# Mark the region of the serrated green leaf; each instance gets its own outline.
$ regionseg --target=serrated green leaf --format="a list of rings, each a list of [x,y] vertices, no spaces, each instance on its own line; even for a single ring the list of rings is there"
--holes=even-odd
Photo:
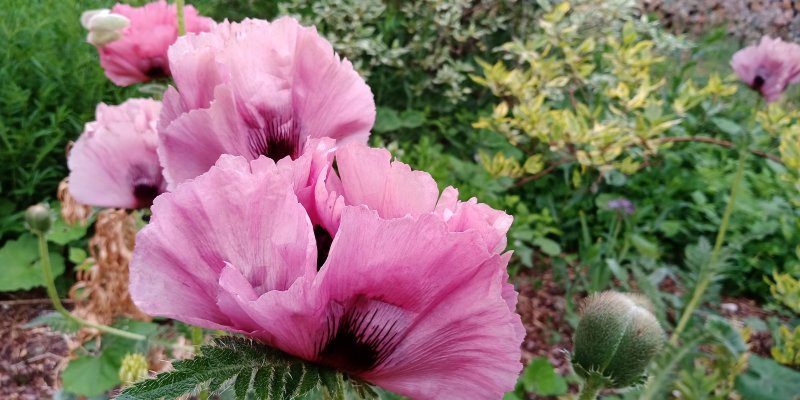
[[[236,398],[243,399],[247,397],[247,393],[251,391],[251,383],[256,372],[261,370],[259,369],[253,369],[247,373],[243,372],[238,375],[234,384],[234,391]]]
[[[268,398],[269,390],[269,383],[272,375],[271,368],[272,367],[260,368],[256,373],[254,379],[253,386],[255,393],[255,397],[258,399],[263,399]]]
[[[301,397],[320,385],[320,367],[244,338],[232,337],[223,337],[215,340],[213,344],[202,346],[200,352],[194,359],[173,362],[174,371],[160,374],[153,379],[137,383],[123,391],[119,398],[128,399],[174,398],[197,390],[201,387],[206,387],[210,392],[218,393],[233,385],[235,399],[247,399],[250,394],[254,394],[257,399],[293,399]]]

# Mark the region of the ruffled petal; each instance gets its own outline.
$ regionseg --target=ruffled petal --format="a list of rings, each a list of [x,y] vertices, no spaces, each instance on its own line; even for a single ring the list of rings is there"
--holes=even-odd
[[[254,294],[287,290],[300,276],[313,276],[316,272],[316,250],[310,221],[286,180],[271,161],[265,160],[258,166],[259,172],[253,172],[249,163],[241,157],[223,156],[209,172],[159,197],[154,204],[152,221],[137,235],[136,247],[131,265],[131,295],[138,307],[148,313],[213,327],[226,326],[236,330],[251,329],[252,325],[238,326],[236,321],[243,321],[241,312],[235,313],[233,318],[219,308],[229,309],[230,299],[220,298],[220,277],[226,265],[233,265],[248,283]],[[239,290],[245,287],[227,272],[222,283]]]
[[[316,346],[317,360],[337,367],[401,394],[417,398],[500,398],[504,392],[512,389],[520,369],[520,345],[524,334],[519,319],[504,296],[505,270],[509,256],[499,256],[488,251],[479,232],[450,232],[439,216],[431,214],[387,220],[365,207],[345,207],[327,262],[316,277],[315,285],[326,306],[326,322],[335,328],[310,328],[311,332],[323,332],[322,339],[307,341]],[[343,316],[354,318],[357,322],[349,323]],[[347,359],[344,354],[358,355]],[[342,347],[350,351],[342,354]]]

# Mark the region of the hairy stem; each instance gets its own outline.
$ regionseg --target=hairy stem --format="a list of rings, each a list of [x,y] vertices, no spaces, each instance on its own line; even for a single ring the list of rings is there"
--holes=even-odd
[[[594,400],[597,396],[602,388],[602,382],[598,379],[592,376],[586,379],[583,386],[578,399],[581,400]]]
[[[701,278],[694,290],[691,298],[680,318],[679,322],[672,334],[669,341],[671,345],[676,346],[682,332],[686,327],[691,316],[701,300],[705,291],[708,287],[716,273],[717,266],[722,246],[724,242],[726,233],[743,177],[746,163],[747,150],[743,149],[740,152],[735,175],[731,185],[730,194],[719,229],[710,259],[708,263],[702,272]]]
[[[203,329],[196,326],[191,326],[191,336],[193,347],[194,345],[195,354],[200,354],[200,348],[203,343]],[[198,394],[198,400],[207,400],[209,396],[208,390],[203,387]]]
[[[184,0],[176,0],[177,19],[178,29],[178,36],[182,36],[186,33],[185,29],[184,6]]]

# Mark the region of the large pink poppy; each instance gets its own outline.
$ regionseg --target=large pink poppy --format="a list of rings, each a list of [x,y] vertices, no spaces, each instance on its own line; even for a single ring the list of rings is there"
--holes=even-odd
[[[161,169],[156,151],[158,137],[156,130],[157,119],[161,108],[161,102],[149,99],[130,99],[117,106],[110,106],[102,103],[97,106],[95,121],[86,124],[85,130],[71,149],[68,156],[69,178],[69,190],[73,198],[83,204],[102,207],[127,208],[145,208],[150,206],[154,198],[166,189],[166,184],[162,176]]]
[[[777,101],[789,85],[800,82],[800,45],[785,42],[778,38],[774,39],[764,35],[758,45],[750,46],[736,52],[731,61],[731,66],[740,79],[746,83],[750,88],[758,92],[769,102]]]
[[[340,59],[328,42],[319,35],[313,27],[303,27],[293,18],[282,18],[272,22],[248,19],[240,23],[221,23],[210,32],[181,38],[170,48],[169,57],[176,88],[169,88],[164,98],[165,105],[159,125],[160,139],[159,152],[170,187],[204,173],[215,163],[221,154],[239,155],[252,160],[264,155],[275,160],[288,156],[297,158],[308,139],[328,137],[340,142],[366,142],[375,117],[375,106],[370,89],[348,61]]]
[[[131,267],[131,294],[138,307],[149,314],[166,316],[209,328],[242,333],[308,361],[327,365],[398,393],[420,399],[456,398],[471,399],[498,398],[513,388],[520,369],[520,346],[525,332],[514,309],[516,294],[506,281],[509,253],[501,254],[486,226],[490,218],[468,218],[471,205],[447,197],[438,210],[433,205],[417,212],[386,213],[363,205],[344,205],[337,210],[335,237],[318,271],[313,224],[296,193],[314,185],[325,169],[315,170],[329,153],[308,151],[295,160],[285,158],[277,163],[263,156],[249,162],[244,157],[224,156],[206,173],[155,199],[151,223],[139,233]],[[359,169],[355,159],[348,168]],[[398,171],[408,167],[395,162]],[[375,167],[366,161],[361,168]],[[361,193],[371,192],[367,185]]]
[[[119,86],[126,86],[170,75],[170,67],[167,58],[168,47],[178,39],[177,15],[176,6],[161,0],[138,7],[134,7],[124,4],[117,4],[111,8],[111,14],[124,17],[129,23],[110,39],[115,39],[105,44],[105,40],[96,43],[101,65],[105,71],[106,76]],[[212,19],[199,16],[195,8],[187,4],[184,9],[186,32],[200,32],[210,30],[214,23]],[[93,35],[92,13],[82,18],[83,25],[90,30],[89,40],[92,40]]]

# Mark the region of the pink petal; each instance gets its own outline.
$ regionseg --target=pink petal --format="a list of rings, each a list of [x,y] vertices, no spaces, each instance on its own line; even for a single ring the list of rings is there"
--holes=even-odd
[[[507,241],[506,235],[513,222],[513,217],[502,211],[496,210],[485,204],[478,203],[476,197],[464,202],[457,201],[458,191],[450,186],[443,191],[435,211],[446,221],[450,231],[457,232],[466,231],[472,229],[477,230],[483,238],[489,250],[499,254],[505,249]]]
[[[490,254],[477,231],[450,233],[440,218],[431,214],[391,220],[381,219],[375,212],[362,207],[346,207],[328,259],[314,282],[322,298],[327,298],[327,320],[339,321],[337,326],[342,326],[341,315],[362,315],[356,327],[362,338],[376,338],[386,351],[380,354],[378,366],[351,372],[373,383],[414,398],[498,398],[513,387],[520,369],[520,346],[524,333],[518,315],[514,314],[504,296],[505,270],[509,256]],[[317,358],[324,363],[337,363],[324,356],[337,353],[319,342],[319,338],[305,344],[317,346]],[[301,328],[313,332],[320,332],[319,325]],[[354,368],[351,359],[344,361],[343,369]],[[337,336],[323,329],[327,334],[323,339]]]
[[[288,289],[298,277],[316,274],[316,252],[311,224],[303,208],[297,201],[287,180],[277,173],[277,166],[260,164],[258,172],[254,174],[249,163],[241,157],[223,156],[215,167],[205,174],[159,197],[154,204],[151,222],[137,235],[136,246],[131,264],[131,295],[138,307],[147,313],[215,327],[224,326],[237,330],[251,329],[252,325],[237,326],[236,321],[243,322],[240,312],[232,318],[220,309],[230,310],[231,299],[220,298],[219,285],[226,264],[234,266],[251,287],[251,295]],[[222,281],[239,289],[244,287],[227,273]],[[266,173],[270,167],[275,173]]]
[[[328,172],[327,193],[338,192],[344,199],[346,205],[365,205],[374,210],[383,218],[398,218],[408,215],[416,215],[433,211],[439,195],[437,184],[428,173],[420,171],[412,171],[408,165],[396,161],[392,162],[390,153],[384,149],[371,148],[361,145],[353,144],[340,147],[336,152],[336,161],[340,178],[332,177],[333,172]],[[335,201],[320,188],[318,192],[318,208],[329,213],[323,220],[330,220],[331,229],[334,233],[341,207],[336,205]]]

